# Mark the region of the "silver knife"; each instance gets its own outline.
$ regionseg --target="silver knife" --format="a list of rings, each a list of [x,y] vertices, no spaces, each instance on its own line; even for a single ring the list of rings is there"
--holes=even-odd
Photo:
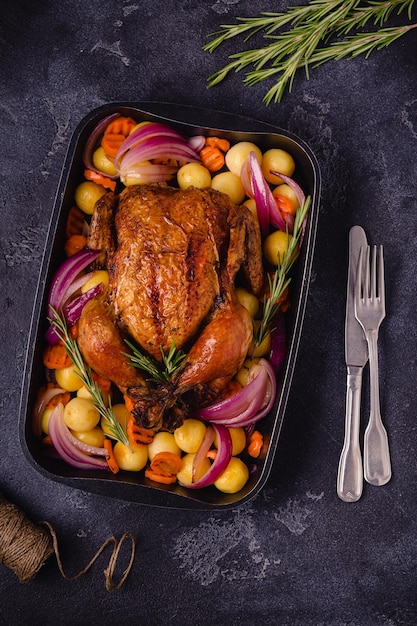
[[[337,483],[337,491],[339,498],[346,502],[355,502],[361,498],[363,485],[363,467],[359,440],[362,379],[362,371],[368,360],[368,352],[367,345],[363,330],[355,316],[354,291],[356,275],[361,247],[368,245],[365,231],[359,226],[353,226],[349,234],[349,264],[347,284],[347,295],[345,329],[345,357],[347,368],[347,383],[345,429],[344,442],[339,463]]]

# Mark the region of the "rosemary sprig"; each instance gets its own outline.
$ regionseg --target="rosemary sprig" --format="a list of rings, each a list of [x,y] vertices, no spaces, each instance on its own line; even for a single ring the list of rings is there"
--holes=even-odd
[[[53,316],[49,320],[57,334],[63,342],[66,350],[74,365],[77,369],[76,373],[91,395],[94,404],[106,423],[106,433],[108,437],[129,446],[128,436],[122,426],[117,420],[112,410],[110,398],[108,407],[106,404],[102,394],[96,382],[92,376],[91,369],[85,364],[77,343],[70,335],[65,319],[59,315],[57,311],[53,309]]]
[[[297,211],[295,216],[292,236],[289,240],[286,252],[283,258],[278,258],[278,265],[272,280],[268,274],[269,288],[269,297],[264,296],[262,318],[258,327],[254,329],[254,347],[259,346],[262,342],[271,332],[271,323],[274,317],[277,313],[281,304],[280,299],[292,279],[288,276],[290,270],[299,254],[299,245],[300,239],[304,230],[304,223],[310,207],[312,197],[308,196],[302,205]]]
[[[161,345],[160,347],[162,358],[162,364],[148,356],[141,353],[137,346],[126,340],[126,344],[131,348],[133,354],[126,354],[130,357],[131,365],[146,372],[150,375],[148,381],[161,382],[170,381],[175,372],[177,371],[186,355],[182,350],[177,350],[175,346],[175,340],[173,341],[167,354]]]
[[[368,56],[373,50],[384,48],[409,31],[417,27],[417,23],[389,28],[382,28],[394,11],[398,15],[406,11],[410,21],[414,0],[403,0],[369,1],[365,3],[358,0],[312,0],[306,5],[290,7],[284,13],[261,13],[261,17],[249,18],[237,18],[238,24],[223,24],[220,30],[211,35],[215,38],[202,48],[211,53],[227,40],[243,35],[245,42],[257,33],[263,31],[263,38],[273,41],[262,47],[239,51],[229,56],[230,62],[210,76],[208,80],[208,87],[216,85],[225,79],[230,72],[238,72],[250,67],[247,71],[244,84],[250,86],[273,77],[277,82],[267,91],[263,99],[266,104],[281,101],[286,90],[291,91],[294,79],[299,69],[304,69],[309,79],[309,69],[331,60],[336,60],[346,57],[354,58],[360,55]],[[370,20],[379,28],[374,32],[359,32]],[[358,31],[353,36],[348,36],[353,30]],[[289,30],[281,30],[289,24]]]

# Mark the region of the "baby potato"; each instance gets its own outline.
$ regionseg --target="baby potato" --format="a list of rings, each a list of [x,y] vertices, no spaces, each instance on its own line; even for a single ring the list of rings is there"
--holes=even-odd
[[[243,205],[247,207],[251,212],[254,218],[257,222],[259,221],[258,214],[255,201],[253,198],[249,198],[243,202]]]
[[[231,437],[232,443],[232,455],[235,456],[239,455],[245,449],[246,445],[246,434],[244,428],[236,427],[229,427],[228,430]],[[217,449],[218,446],[218,438],[216,433],[214,440],[214,444]]]
[[[78,390],[83,387],[83,383],[79,376],[80,372],[77,367],[73,364],[65,368],[55,370],[55,375],[56,381],[60,387],[66,391],[74,392]]]
[[[77,397],[83,398],[87,399],[91,401],[93,400],[93,396],[92,395],[87,387],[83,385],[83,386],[79,388],[76,392]],[[104,391],[102,391],[101,394],[105,405],[108,406],[109,402],[110,394],[110,392]]]
[[[100,419],[100,415],[98,410],[90,400],[83,398],[75,397],[67,403],[64,409],[64,421],[68,428],[75,431],[88,431],[93,429],[98,423]]]
[[[107,191],[103,186],[91,181],[84,181],[77,186],[75,190],[75,200],[76,204],[85,214],[92,215],[94,211],[95,204]]]
[[[115,417],[117,422],[121,425],[126,432],[127,423],[129,419],[130,414],[126,407],[123,403],[117,403],[112,406],[112,411]],[[106,435],[110,435],[109,423],[103,416],[101,419],[101,427],[103,431]]]
[[[243,387],[248,384],[248,380],[249,372],[252,367],[259,362],[259,358],[256,357],[252,358],[246,358],[240,370],[236,374],[234,378]]]
[[[192,472],[195,455],[194,453],[188,453],[182,457],[182,464],[180,472],[177,473],[177,480],[181,483],[186,484],[192,482]],[[198,480],[205,475],[210,468],[211,464],[209,459],[206,456],[202,461],[199,471],[195,476],[195,480]]]
[[[262,151],[252,142],[243,141],[235,144],[228,150],[225,156],[225,162],[227,167],[231,172],[240,177],[242,165],[251,152],[255,152],[256,157],[260,165],[262,162]]]
[[[259,301],[256,296],[245,289],[241,287],[236,287],[236,294],[239,301],[246,309],[254,320],[258,312],[259,308]]]
[[[47,435],[49,434],[49,419],[54,407],[46,407],[43,411],[41,415],[41,424],[42,432]]]
[[[95,150],[92,156],[92,160],[94,167],[100,171],[108,176],[114,176],[118,173],[114,165],[113,161],[110,160],[105,153],[103,148],[101,146]]]
[[[268,333],[260,344],[256,346],[254,340],[252,339],[248,352],[252,357],[260,357],[264,356],[270,352],[271,346],[271,335],[272,334]],[[254,323],[255,331],[257,331],[261,323],[261,320],[255,320]]]
[[[198,162],[192,162],[186,164],[179,169],[177,173],[177,181],[180,188],[184,190],[190,187],[195,187],[200,189],[209,188],[211,185],[211,175],[208,169]]]
[[[101,283],[103,283],[104,287],[108,287],[109,277],[107,270],[94,270],[93,274],[89,280],[81,287],[81,292],[84,293]]]
[[[213,177],[211,183],[211,187],[228,195],[233,204],[238,205],[242,203],[245,198],[245,191],[243,185],[239,176],[229,171],[230,172],[222,172]]]
[[[103,447],[105,438],[104,434],[102,430],[98,425],[92,429],[87,431],[79,431],[71,430],[72,434],[80,441],[88,445],[99,447]]]
[[[173,433],[169,433],[164,431],[160,431],[155,434],[153,441],[148,445],[148,452],[149,458],[152,462],[153,457],[160,452],[164,452],[169,451],[181,456],[181,451],[175,440]]]
[[[249,476],[249,470],[245,463],[239,457],[232,457],[230,460],[228,465],[225,470],[214,483],[215,487],[219,490],[225,493],[236,493],[242,489],[248,480]]]
[[[145,444],[131,444],[130,447],[119,441],[114,445],[113,451],[116,461],[120,469],[127,471],[140,471],[146,466],[148,459],[148,446]]]
[[[276,230],[268,235],[264,241],[263,250],[264,255],[267,261],[273,265],[278,266],[278,264],[282,262],[287,252],[293,236],[281,230]]]
[[[268,183],[272,183],[277,185],[284,182],[283,179],[275,175],[271,174],[271,170],[279,172],[287,176],[291,176],[295,169],[295,163],[293,157],[286,151],[276,148],[272,148],[264,153],[262,159],[262,164],[261,166],[263,174]]]
[[[190,453],[195,453],[199,448],[205,436],[207,428],[203,422],[196,419],[190,418],[185,420],[181,426],[174,431],[174,438],[177,445],[183,452]]]
[[[274,188],[272,192],[273,196],[283,196],[291,201],[294,210],[299,209],[299,202],[297,196],[295,192],[288,184],[284,183]]]

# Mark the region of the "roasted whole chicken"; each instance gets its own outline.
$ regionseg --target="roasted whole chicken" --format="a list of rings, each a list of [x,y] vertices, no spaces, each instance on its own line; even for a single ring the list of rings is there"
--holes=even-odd
[[[206,405],[218,398],[220,393],[242,365],[252,338],[253,329],[251,317],[238,300],[235,291],[235,283],[244,284],[256,295],[263,285],[263,268],[259,226],[247,207],[233,205],[225,194],[212,190],[189,189],[184,191],[166,186],[152,185],[129,186],[120,194],[108,193],[97,202],[91,223],[88,244],[89,248],[102,251],[97,263],[109,272],[109,287],[103,295],[93,299],[84,307],[80,321],[78,343],[84,359],[95,371],[111,380],[134,401],[133,413],[138,426],[154,430],[165,429],[170,431],[179,426],[194,407]],[[156,384],[147,382],[145,374],[131,364],[126,338],[135,343],[142,352],[160,361],[162,348],[166,353],[172,345],[185,352],[186,356],[171,380]]]

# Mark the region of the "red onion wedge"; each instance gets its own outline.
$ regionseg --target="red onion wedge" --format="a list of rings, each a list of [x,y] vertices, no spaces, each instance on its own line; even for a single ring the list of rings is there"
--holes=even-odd
[[[203,477],[196,481],[191,483],[178,483],[185,487],[191,489],[197,489],[206,487],[213,484],[225,470],[232,456],[232,442],[230,434],[226,427],[221,425],[212,424],[212,427],[217,434],[218,444],[217,455],[210,468],[204,475]]]
[[[260,359],[259,363],[254,365],[250,373],[250,380],[246,386],[236,394],[224,400],[199,410],[196,416],[205,421],[209,421],[213,424],[231,427],[245,427],[260,420],[263,417],[271,410],[275,398],[276,390],[276,382],[275,373],[270,363],[265,359]]]
[[[49,421],[49,434],[52,443],[56,451],[62,460],[66,461],[71,466],[80,469],[90,470],[93,469],[107,470],[108,466],[107,461],[103,457],[107,456],[107,451],[103,448],[98,448],[84,445],[75,438],[69,430],[64,421],[64,406],[60,402],[52,412]],[[100,456],[92,456],[96,454]]]
[[[189,145],[197,152],[198,152],[205,146],[206,138],[204,135],[197,135],[195,136],[191,136],[188,140]]]
[[[300,207],[304,203],[305,199],[305,195],[303,191],[296,181],[290,177],[278,172],[272,171],[271,169],[271,174],[275,175],[281,178],[295,193],[297,197],[297,200]]]
[[[57,395],[65,392],[62,388],[58,387],[47,387],[44,392],[40,395],[35,404],[33,412],[32,421],[32,429],[35,435],[39,438],[41,437],[42,431],[41,417],[44,410],[48,404],[51,399]]]
[[[123,184],[129,183],[129,179],[143,183],[168,181],[174,175],[178,168],[162,164],[150,164],[145,162],[153,159],[160,158],[173,159],[180,162],[184,161],[189,162],[200,160],[197,151],[190,142],[180,133],[174,129],[157,122],[151,122],[142,125],[131,133],[123,143],[115,157],[114,163]]]
[[[261,167],[256,157],[255,152],[252,151],[247,158],[242,167],[241,175],[242,183],[245,189],[247,195],[255,200],[261,232],[265,236],[268,231],[270,223],[282,230],[286,230],[286,223],[278,209],[270,187],[263,175]]]
[[[271,322],[272,329],[271,334],[271,344],[269,356],[269,361],[276,375],[280,372],[284,363],[287,349],[286,332],[284,316],[282,313],[278,313]]]
[[[86,168],[96,172],[96,173],[103,174],[103,172],[96,168],[93,163],[93,154],[97,147],[105,130],[109,123],[118,117],[120,117],[120,113],[114,113],[100,121],[93,130],[86,143],[83,153],[83,162]],[[117,178],[117,175],[111,177],[108,173],[104,173],[108,178],[113,179]]]
[[[104,289],[104,283],[99,283],[90,289],[86,292],[77,297],[68,304],[64,309],[64,315],[68,325],[71,326],[80,318],[83,309],[86,303],[90,301],[93,298],[102,293]]]
[[[53,309],[60,314],[68,298],[74,293],[74,283],[79,277],[80,272],[84,270],[89,264],[99,256],[100,251],[84,249],[78,252],[64,261],[55,274],[52,280],[48,298],[48,310],[47,314],[49,318],[53,318]],[[49,343],[56,343],[59,339],[51,326],[46,333],[46,338]],[[76,283],[78,289],[81,283]]]

